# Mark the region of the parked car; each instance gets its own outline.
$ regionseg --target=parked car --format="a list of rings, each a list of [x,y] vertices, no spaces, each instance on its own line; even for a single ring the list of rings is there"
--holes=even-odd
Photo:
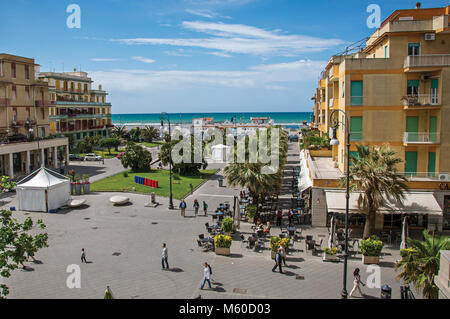
[[[69,160],[72,161],[84,161],[84,157],[81,156],[76,154],[69,154]]]
[[[124,154],[124,152],[121,152],[117,154],[116,157],[118,159],[122,159],[122,158]]]
[[[89,153],[85,155],[85,161],[102,161],[103,159],[102,157],[97,155],[93,153]]]

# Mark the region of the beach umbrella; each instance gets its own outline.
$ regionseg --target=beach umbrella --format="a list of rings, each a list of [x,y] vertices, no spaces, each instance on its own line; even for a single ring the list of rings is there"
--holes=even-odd
[[[401,236],[402,240],[401,242],[400,249],[406,249],[407,247],[408,229],[408,218],[406,215],[403,220],[402,234]]]
[[[331,219],[330,229],[330,233],[328,243],[328,248],[332,248],[334,243],[335,229],[335,219],[334,215]]]

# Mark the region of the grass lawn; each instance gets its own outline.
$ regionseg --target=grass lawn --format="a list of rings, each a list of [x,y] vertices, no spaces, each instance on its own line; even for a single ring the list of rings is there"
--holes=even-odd
[[[105,159],[108,159],[116,157],[116,155],[120,153],[125,151],[125,149],[122,149],[120,147],[118,152],[113,149],[111,149],[111,156],[108,151],[109,150],[94,150],[93,153],[100,156]],[[83,154],[81,153],[77,155],[79,155],[84,157],[87,154]]]
[[[150,148],[158,146],[164,144],[165,142],[142,142],[138,144],[148,147],[149,148]]]
[[[149,172],[135,173],[128,171],[128,177],[124,177],[123,172],[91,184],[91,191],[95,192],[96,191],[120,192],[121,191],[128,192],[132,191],[132,187],[135,187],[136,192],[140,193],[149,194],[153,192],[158,196],[169,197],[169,171],[165,170],[154,170]],[[176,199],[181,199],[190,192],[190,184],[192,184],[194,188],[204,181],[210,179],[218,170],[201,170],[199,176],[180,176],[179,181],[172,178],[173,186],[172,184],[173,198]],[[158,189],[155,189],[142,185],[134,183],[134,176],[138,176],[151,179],[158,181]]]

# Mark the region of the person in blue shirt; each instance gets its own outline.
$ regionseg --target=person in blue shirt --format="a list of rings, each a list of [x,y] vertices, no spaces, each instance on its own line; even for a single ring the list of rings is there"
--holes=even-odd
[[[184,217],[185,217],[185,210],[187,205],[186,204],[184,200],[182,200],[179,207],[180,207],[181,211],[181,216]]]
[[[275,272],[276,268],[279,267],[279,272],[282,273],[282,257],[281,248],[278,248],[278,250],[275,257],[275,265],[272,270],[272,272]]]

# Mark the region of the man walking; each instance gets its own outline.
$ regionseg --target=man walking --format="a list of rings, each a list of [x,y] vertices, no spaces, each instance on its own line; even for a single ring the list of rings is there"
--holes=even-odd
[[[203,200],[203,205],[204,215],[207,216],[207,210],[208,206],[206,202],[204,201]]]
[[[283,262],[284,266],[288,266],[286,264],[286,251],[284,245],[284,243],[281,243],[279,250],[280,249],[281,258]]]
[[[195,198],[193,206],[194,208],[195,216],[199,215],[198,214],[199,206],[200,206],[198,200],[196,199]]]
[[[276,254],[275,259],[275,265],[272,270],[272,272],[275,272],[276,268],[279,267],[279,272],[282,273],[282,261],[281,252],[281,248],[279,248]]]
[[[86,249],[82,248],[81,260],[82,264],[83,262],[86,263],[87,263],[85,250]]]
[[[185,199],[183,199],[180,204],[181,214],[182,217],[185,217],[185,213],[186,207],[187,206],[184,200]]]
[[[165,268],[169,269],[168,260],[168,250],[166,244],[167,243],[163,243],[162,248],[163,246],[162,253],[162,260],[161,262],[162,266],[162,270],[167,269]]]
[[[201,287],[200,289],[202,290],[206,282],[208,282],[208,285],[210,289],[212,288],[211,285],[211,280],[210,282],[211,274],[210,269],[207,262],[204,263],[204,268],[203,273],[204,273],[202,282]]]

